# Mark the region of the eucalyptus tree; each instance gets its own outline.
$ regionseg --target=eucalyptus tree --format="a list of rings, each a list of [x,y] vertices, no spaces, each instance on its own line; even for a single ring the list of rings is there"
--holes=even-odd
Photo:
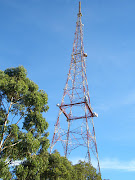
[[[34,180],[38,178],[39,171],[44,171],[48,163],[48,155],[47,150],[49,146],[49,142],[47,138],[48,134],[46,131],[48,127],[48,124],[43,116],[44,112],[47,112],[48,108],[48,96],[43,90],[39,90],[39,87],[31,80],[27,76],[27,70],[22,66],[15,68],[9,68],[4,71],[0,70],[0,178],[5,179],[13,179],[15,176],[18,179],[28,179],[30,174]],[[13,164],[19,163],[17,162],[21,162],[19,166],[13,166]]]
[[[101,180],[101,174],[99,173],[97,173],[96,169],[89,163],[88,163],[84,161],[79,161],[78,163],[74,165],[74,168],[76,175],[75,174],[76,180]]]
[[[52,154],[49,154],[48,162],[48,166],[46,170],[41,175],[41,180],[71,180],[76,179],[75,176],[75,172],[74,168],[72,164],[66,157],[60,156],[59,152],[55,150]]]

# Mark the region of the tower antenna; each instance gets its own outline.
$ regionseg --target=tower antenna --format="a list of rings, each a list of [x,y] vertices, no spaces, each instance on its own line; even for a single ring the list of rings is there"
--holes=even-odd
[[[79,1],[79,11],[78,16],[82,16],[81,9],[81,1]]]
[[[73,150],[80,149],[81,156],[85,149],[85,156],[87,162],[92,163],[92,161],[96,162],[97,171],[100,173],[100,168],[96,140],[94,124],[93,118],[98,116],[91,107],[90,98],[86,73],[86,59],[87,55],[84,51],[83,36],[83,26],[81,20],[81,2],[79,2],[79,11],[76,24],[75,37],[74,36],[73,48],[71,56],[71,61],[67,79],[63,94],[62,100],[60,104],[56,104],[59,108],[59,112],[57,120],[55,125],[55,129],[50,149],[50,153],[54,147],[60,148],[60,143],[64,149],[64,153],[67,158]]]
[[[81,13],[81,0],[79,3],[79,13]]]

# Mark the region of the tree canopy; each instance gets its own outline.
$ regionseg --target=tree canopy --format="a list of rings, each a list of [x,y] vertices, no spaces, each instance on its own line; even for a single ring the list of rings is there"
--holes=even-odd
[[[7,69],[4,71],[0,71],[0,162],[1,172],[0,177],[4,179],[8,179],[12,177],[9,166],[11,164],[15,161],[27,159],[28,162],[34,164],[36,160],[36,162],[40,164],[41,163],[40,159],[40,155],[43,154],[46,156],[47,150],[49,146],[49,142],[47,138],[48,134],[46,131],[48,127],[48,124],[42,114],[47,111],[48,107],[47,103],[48,99],[47,94],[43,90],[39,90],[38,86],[31,80],[27,76],[26,69],[22,66],[18,66],[20,67]],[[16,169],[18,173],[22,167],[18,166]],[[47,158],[45,158],[43,164],[47,163]],[[35,155],[39,156],[34,159]]]
[[[81,179],[90,180],[101,180],[101,174],[96,172],[96,169],[90,164],[84,161],[79,161],[78,164],[74,165],[74,167],[76,175],[76,180],[83,180]]]
[[[80,161],[76,164],[74,165],[65,157],[60,156],[59,152],[58,151],[54,151],[54,153],[50,154],[49,155],[48,162],[48,166],[47,168],[42,175],[42,178],[45,180],[49,179],[50,180],[101,180],[101,175],[97,173],[95,168],[90,164],[84,161]]]

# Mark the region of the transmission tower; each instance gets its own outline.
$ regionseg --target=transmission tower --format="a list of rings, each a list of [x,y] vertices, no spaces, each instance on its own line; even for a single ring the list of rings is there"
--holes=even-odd
[[[71,57],[71,61],[68,75],[61,103],[56,105],[59,107],[59,112],[57,120],[55,125],[55,129],[51,145],[50,152],[51,152],[56,143],[61,142],[64,149],[64,153],[66,157],[75,149],[81,146],[85,147],[86,153],[85,157],[90,164],[94,158],[94,165],[96,161],[97,170],[100,174],[100,169],[98,155],[96,140],[95,133],[93,118],[98,116],[91,107],[86,72],[86,59],[87,55],[84,51],[83,38],[83,25],[81,21],[82,14],[81,11],[81,2],[79,2],[79,13],[77,14],[77,18],[75,36],[73,44],[73,49]]]

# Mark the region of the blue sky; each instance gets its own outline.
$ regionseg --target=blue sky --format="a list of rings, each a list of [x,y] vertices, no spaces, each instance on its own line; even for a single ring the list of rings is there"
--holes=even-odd
[[[85,51],[88,55],[87,62],[87,75],[91,100],[91,104],[94,109],[100,116],[94,120],[102,177],[111,180],[134,180],[135,174],[135,96],[135,85],[134,81],[135,77],[135,21],[135,1],[131,0],[82,0],[82,19],[84,26],[84,43]],[[27,69],[29,78],[39,85],[39,88],[45,90],[48,95],[50,108],[48,112],[45,116],[49,124],[50,141],[52,138],[54,127],[58,113],[58,109],[56,104],[61,102],[63,92],[69,67],[73,41],[78,10],[78,0],[0,0],[0,69],[4,70],[9,67],[15,67],[22,65]],[[84,157],[70,157],[75,162],[78,158],[81,159]]]

